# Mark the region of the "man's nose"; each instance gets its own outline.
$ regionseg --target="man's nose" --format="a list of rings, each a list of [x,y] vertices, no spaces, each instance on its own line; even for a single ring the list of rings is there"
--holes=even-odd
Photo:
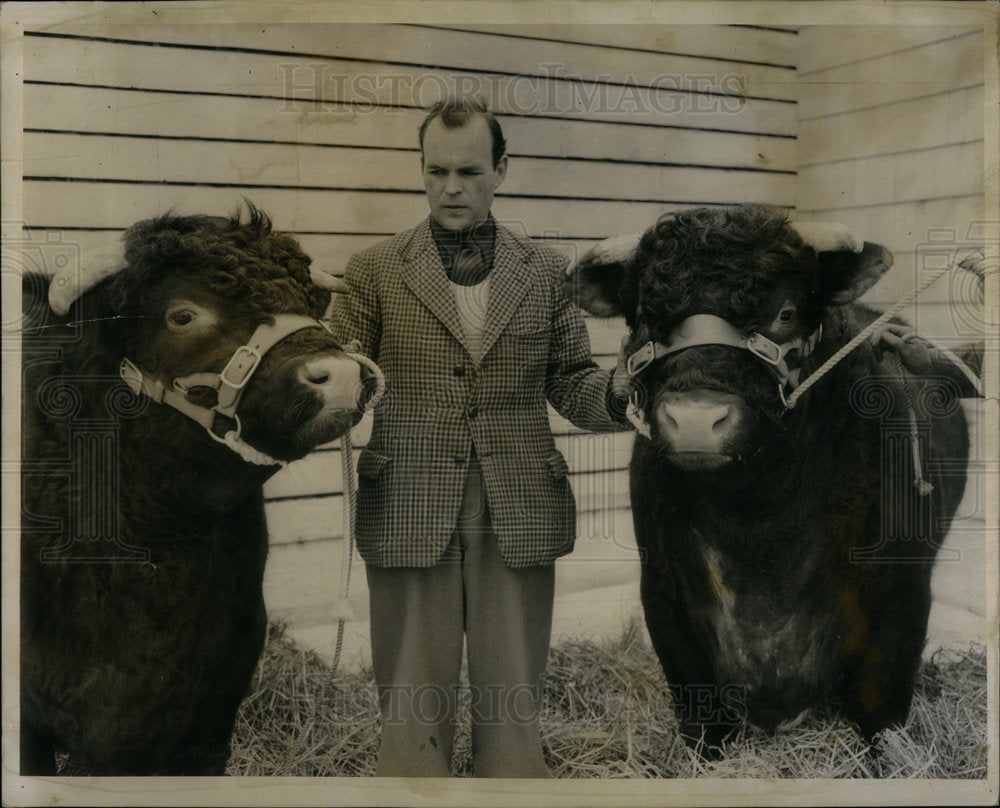
[[[455,195],[461,192],[461,184],[457,174],[449,173],[447,176],[444,190],[448,195]]]

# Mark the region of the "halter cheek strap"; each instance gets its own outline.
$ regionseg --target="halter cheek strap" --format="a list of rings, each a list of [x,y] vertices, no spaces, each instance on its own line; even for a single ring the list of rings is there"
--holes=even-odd
[[[277,460],[250,446],[241,440],[242,425],[236,411],[244,389],[266,353],[284,338],[297,331],[315,327],[327,329],[321,322],[303,315],[276,314],[273,323],[259,325],[247,343],[237,349],[220,373],[202,372],[175,379],[171,389],[155,378],[145,375],[129,358],[123,358],[120,368],[120,376],[134,393],[147,395],[152,401],[172,407],[201,425],[213,439],[228,446],[249,462],[261,465],[285,465],[284,461]],[[186,397],[191,387],[206,387],[218,391],[217,404],[210,409],[193,403]],[[234,428],[218,429],[218,416],[224,417],[234,424]]]

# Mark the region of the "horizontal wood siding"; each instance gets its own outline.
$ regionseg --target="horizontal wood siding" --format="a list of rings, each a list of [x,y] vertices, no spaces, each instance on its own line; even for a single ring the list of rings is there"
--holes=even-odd
[[[839,221],[857,230],[865,239],[882,243],[894,253],[895,265],[865,299],[882,308],[909,294],[929,271],[947,263],[960,250],[983,245],[981,229],[984,218],[984,46],[982,29],[966,27],[922,26],[878,27],[846,26],[841,28],[803,28],[800,33],[802,49],[799,65],[800,161],[798,183],[799,216]],[[976,285],[971,279],[951,278],[934,285],[922,296],[920,305],[903,313],[922,330],[957,346],[982,338],[984,323]]]

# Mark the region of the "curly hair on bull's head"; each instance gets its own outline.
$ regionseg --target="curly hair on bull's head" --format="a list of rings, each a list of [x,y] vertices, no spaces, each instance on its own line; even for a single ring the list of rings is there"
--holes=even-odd
[[[301,311],[320,317],[329,301],[329,292],[315,285],[309,276],[310,257],[303,252],[295,238],[273,231],[270,218],[245,199],[247,219],[239,209],[229,217],[201,215],[182,216],[172,212],[136,223],[124,235],[127,270],[115,276],[111,283],[111,301],[115,310],[124,315],[136,315],[144,310],[149,291],[167,271],[199,278],[199,283],[222,298],[237,301],[249,311],[271,314],[287,311]]]
[[[790,225],[788,215],[784,209],[763,205],[748,205],[736,207],[714,208],[703,207],[665,214],[642,236],[634,265],[641,269],[636,281],[642,318],[655,332],[663,330],[663,337],[681,320],[693,313],[713,313],[747,329],[779,281],[796,280],[802,290],[811,292],[817,287],[817,254]],[[803,312],[808,317],[819,317],[818,304],[813,311]]]

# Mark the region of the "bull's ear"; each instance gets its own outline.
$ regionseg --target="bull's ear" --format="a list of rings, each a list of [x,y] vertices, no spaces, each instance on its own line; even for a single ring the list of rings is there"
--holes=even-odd
[[[622,299],[622,287],[626,272],[636,256],[642,232],[606,239],[591,248],[567,268],[564,290],[567,296],[586,311],[600,317],[610,317],[624,315],[629,302]]]
[[[857,299],[875,284],[893,264],[893,256],[884,246],[870,242],[865,242],[860,252],[849,250],[837,250],[818,253],[819,275],[819,283],[824,298],[834,305],[841,305],[849,303]]]

